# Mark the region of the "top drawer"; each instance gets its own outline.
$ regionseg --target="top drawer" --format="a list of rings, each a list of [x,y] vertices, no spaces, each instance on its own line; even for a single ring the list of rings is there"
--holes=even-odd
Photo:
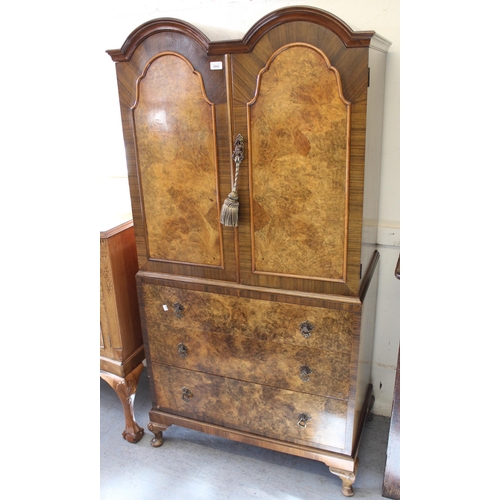
[[[157,332],[167,334],[172,328],[206,332],[239,335],[259,340],[276,342],[333,351],[351,356],[351,351],[354,314],[345,311],[225,295],[146,283],[142,283],[142,291],[148,328],[154,327]]]

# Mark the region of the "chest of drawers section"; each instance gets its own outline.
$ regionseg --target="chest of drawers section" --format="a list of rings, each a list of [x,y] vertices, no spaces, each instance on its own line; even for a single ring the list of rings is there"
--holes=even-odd
[[[351,386],[351,364],[355,361],[355,329],[358,322],[355,308],[330,300],[327,307],[316,305],[313,299],[305,306],[303,297],[288,295],[273,301],[246,297],[244,288],[233,288],[234,295],[200,290],[200,286],[183,284],[181,288],[155,280],[139,279],[139,284],[146,349],[151,367],[154,404],[161,412],[221,426],[256,435],[334,452],[346,452],[350,447],[348,438],[349,398]]]

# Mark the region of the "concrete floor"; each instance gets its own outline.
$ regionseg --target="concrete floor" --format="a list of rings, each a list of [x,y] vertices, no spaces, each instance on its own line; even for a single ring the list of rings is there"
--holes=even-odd
[[[141,442],[130,444],[121,436],[125,426],[121,403],[113,389],[101,379],[100,388],[100,500],[245,500],[249,499],[270,500],[329,500],[346,499],[341,493],[341,481],[322,463],[231,441],[175,426],[170,427],[164,434],[164,444],[159,448],[154,448],[149,444],[153,436],[147,429],[149,411],[151,407],[148,391],[146,369],[140,378],[135,400],[135,417],[139,425],[146,430]],[[354,499],[382,499],[382,486],[390,419],[374,415],[373,420],[366,423],[360,450],[358,474],[354,487]]]

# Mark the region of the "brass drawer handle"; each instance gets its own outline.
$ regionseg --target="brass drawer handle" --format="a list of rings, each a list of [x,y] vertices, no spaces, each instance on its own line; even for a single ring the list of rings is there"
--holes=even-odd
[[[305,338],[309,338],[311,335],[314,328],[314,325],[308,321],[305,321],[300,324],[301,335],[302,334]]]
[[[177,302],[173,304],[174,308],[174,312],[177,318],[182,318],[184,314],[184,306],[178,302]]]
[[[189,402],[193,395],[192,391],[188,388],[186,387],[182,387],[182,399],[187,402]]]
[[[311,420],[312,417],[307,413],[303,412],[298,415],[299,420],[298,421],[298,425],[303,428],[305,428],[307,424],[307,422]]]
[[[180,342],[177,346],[177,350],[179,355],[184,358],[187,357],[189,350],[185,344],[181,343]]]
[[[310,374],[314,373],[313,372],[313,370],[309,368],[310,367],[304,365],[300,367],[300,377],[304,382],[308,382],[310,379]]]

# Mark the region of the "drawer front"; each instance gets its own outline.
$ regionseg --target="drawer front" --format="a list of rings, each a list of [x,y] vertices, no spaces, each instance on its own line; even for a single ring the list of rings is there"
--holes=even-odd
[[[164,411],[197,420],[280,440],[319,448],[331,451],[342,451],[345,447],[347,411],[347,403],[343,401],[230,379],[152,363],[151,369],[156,393],[156,404]]]
[[[224,295],[143,283],[142,286],[148,330],[166,333],[182,328],[198,331],[234,335],[239,335],[258,340],[292,344],[297,346],[308,347],[350,355],[351,351],[354,315],[350,312],[314,307]]]
[[[172,329],[168,333],[159,332],[153,328],[148,328],[148,339],[152,361],[216,375],[307,393],[344,399],[348,399],[349,383],[349,355],[317,349],[257,340],[239,336],[214,333],[190,331],[182,328]]]

